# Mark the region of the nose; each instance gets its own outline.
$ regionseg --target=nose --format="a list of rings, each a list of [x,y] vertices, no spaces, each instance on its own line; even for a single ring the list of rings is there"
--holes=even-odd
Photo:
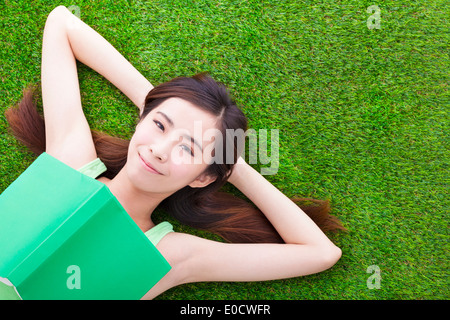
[[[167,153],[168,147],[167,143],[164,143],[164,141],[159,142],[161,143],[156,143],[149,146],[150,153],[161,162],[163,162],[167,161],[168,157],[168,151]]]

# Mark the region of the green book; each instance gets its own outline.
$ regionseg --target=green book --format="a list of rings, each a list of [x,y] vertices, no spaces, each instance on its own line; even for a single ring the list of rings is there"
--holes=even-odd
[[[13,285],[22,299],[139,299],[167,273],[171,267],[161,254],[134,222],[114,196],[104,184],[77,171],[44,152],[0,195],[0,281],[9,285]]]

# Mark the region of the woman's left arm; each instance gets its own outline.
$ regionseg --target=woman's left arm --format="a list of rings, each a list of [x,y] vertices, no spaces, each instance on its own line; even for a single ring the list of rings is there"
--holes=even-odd
[[[149,294],[165,290],[175,285],[190,282],[215,281],[261,281],[288,278],[306,275],[323,271],[333,266],[341,256],[341,250],[331,242],[315,223],[293,202],[250,166],[240,159],[229,180],[233,184],[258,206],[275,228],[286,243],[282,244],[232,244],[213,241],[186,234],[176,233],[170,234],[163,238],[158,247],[162,254],[167,257],[174,268],[166,279],[161,281]]]
[[[241,158],[239,158],[228,181],[238,188],[242,192],[263,212],[266,217],[272,224],[286,243],[289,244],[308,245],[323,248],[331,248],[336,250],[336,252],[341,252],[335,246],[303,210],[268,181],[259,173],[249,165]]]

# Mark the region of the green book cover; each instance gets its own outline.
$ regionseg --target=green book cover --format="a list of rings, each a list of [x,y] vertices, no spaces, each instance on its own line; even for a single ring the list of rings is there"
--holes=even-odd
[[[44,152],[0,195],[0,281],[14,286],[22,299],[139,299],[170,270],[170,265],[129,216],[115,197],[104,184],[77,171]]]

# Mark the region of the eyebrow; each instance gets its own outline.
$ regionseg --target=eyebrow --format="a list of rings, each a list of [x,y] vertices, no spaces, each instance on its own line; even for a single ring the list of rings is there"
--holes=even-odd
[[[163,116],[170,126],[171,127],[173,128],[174,126],[174,124],[172,120],[164,113],[160,111],[155,112]],[[200,144],[192,137],[186,134],[182,135],[192,142],[199,147],[202,152],[203,152],[203,150]]]

